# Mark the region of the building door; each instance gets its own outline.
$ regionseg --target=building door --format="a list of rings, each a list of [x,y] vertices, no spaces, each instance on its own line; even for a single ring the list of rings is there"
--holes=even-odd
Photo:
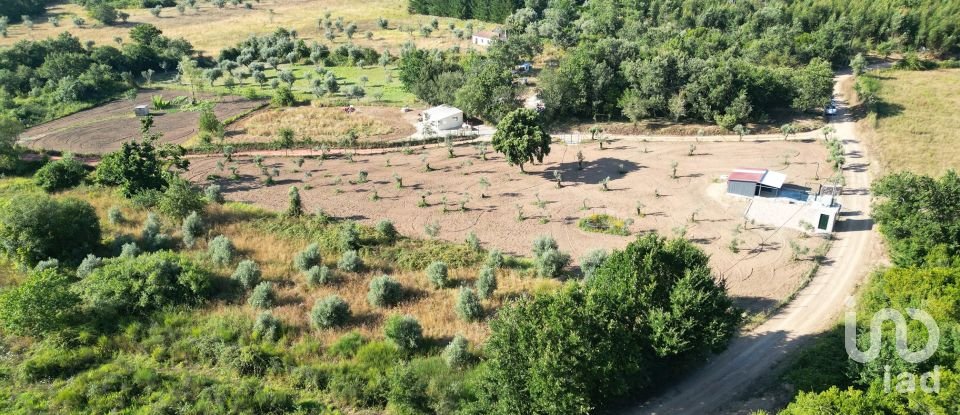
[[[818,225],[818,229],[822,230],[826,230],[828,226],[829,222],[829,215],[825,214],[820,214],[819,222]]]

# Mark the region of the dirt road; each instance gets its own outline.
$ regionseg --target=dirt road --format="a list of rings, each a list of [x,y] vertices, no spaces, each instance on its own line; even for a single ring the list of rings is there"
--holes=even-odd
[[[732,411],[730,405],[754,390],[759,381],[769,377],[788,354],[798,348],[807,339],[826,330],[837,321],[846,299],[872,268],[878,253],[876,233],[869,215],[870,205],[869,187],[871,180],[865,146],[856,138],[855,121],[850,116],[847,105],[844,101],[840,107],[841,112],[831,124],[844,144],[848,165],[844,168],[847,185],[842,197],[842,220],[837,223],[836,239],[824,264],[809,285],[799,293],[794,300],[762,325],[737,337],[728,348],[686,379],[654,400],[624,412],[632,414],[695,414],[728,413]],[[839,75],[837,85],[849,75]]]

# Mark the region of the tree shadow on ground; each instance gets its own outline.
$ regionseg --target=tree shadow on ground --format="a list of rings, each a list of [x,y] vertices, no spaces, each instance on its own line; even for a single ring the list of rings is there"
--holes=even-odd
[[[609,177],[611,181],[643,168],[643,167],[631,161],[620,159],[606,157],[590,161],[584,161],[582,170],[576,161],[566,162],[546,168],[540,175],[549,181],[554,181],[554,171],[560,171],[563,183],[599,184],[605,179]]]

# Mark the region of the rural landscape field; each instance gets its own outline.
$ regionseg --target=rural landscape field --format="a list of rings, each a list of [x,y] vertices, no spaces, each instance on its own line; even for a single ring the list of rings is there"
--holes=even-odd
[[[927,0],[730,2],[718,0],[651,1],[381,0],[14,0],[0,8],[0,413],[353,414],[946,414],[956,412],[960,268],[960,160],[955,143],[960,79],[960,3]]]

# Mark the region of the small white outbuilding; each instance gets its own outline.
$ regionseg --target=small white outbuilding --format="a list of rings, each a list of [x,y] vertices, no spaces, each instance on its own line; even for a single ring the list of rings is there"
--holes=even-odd
[[[422,121],[429,124],[436,130],[449,130],[458,129],[462,127],[464,121],[463,112],[457,108],[447,105],[440,105],[424,111]]]

